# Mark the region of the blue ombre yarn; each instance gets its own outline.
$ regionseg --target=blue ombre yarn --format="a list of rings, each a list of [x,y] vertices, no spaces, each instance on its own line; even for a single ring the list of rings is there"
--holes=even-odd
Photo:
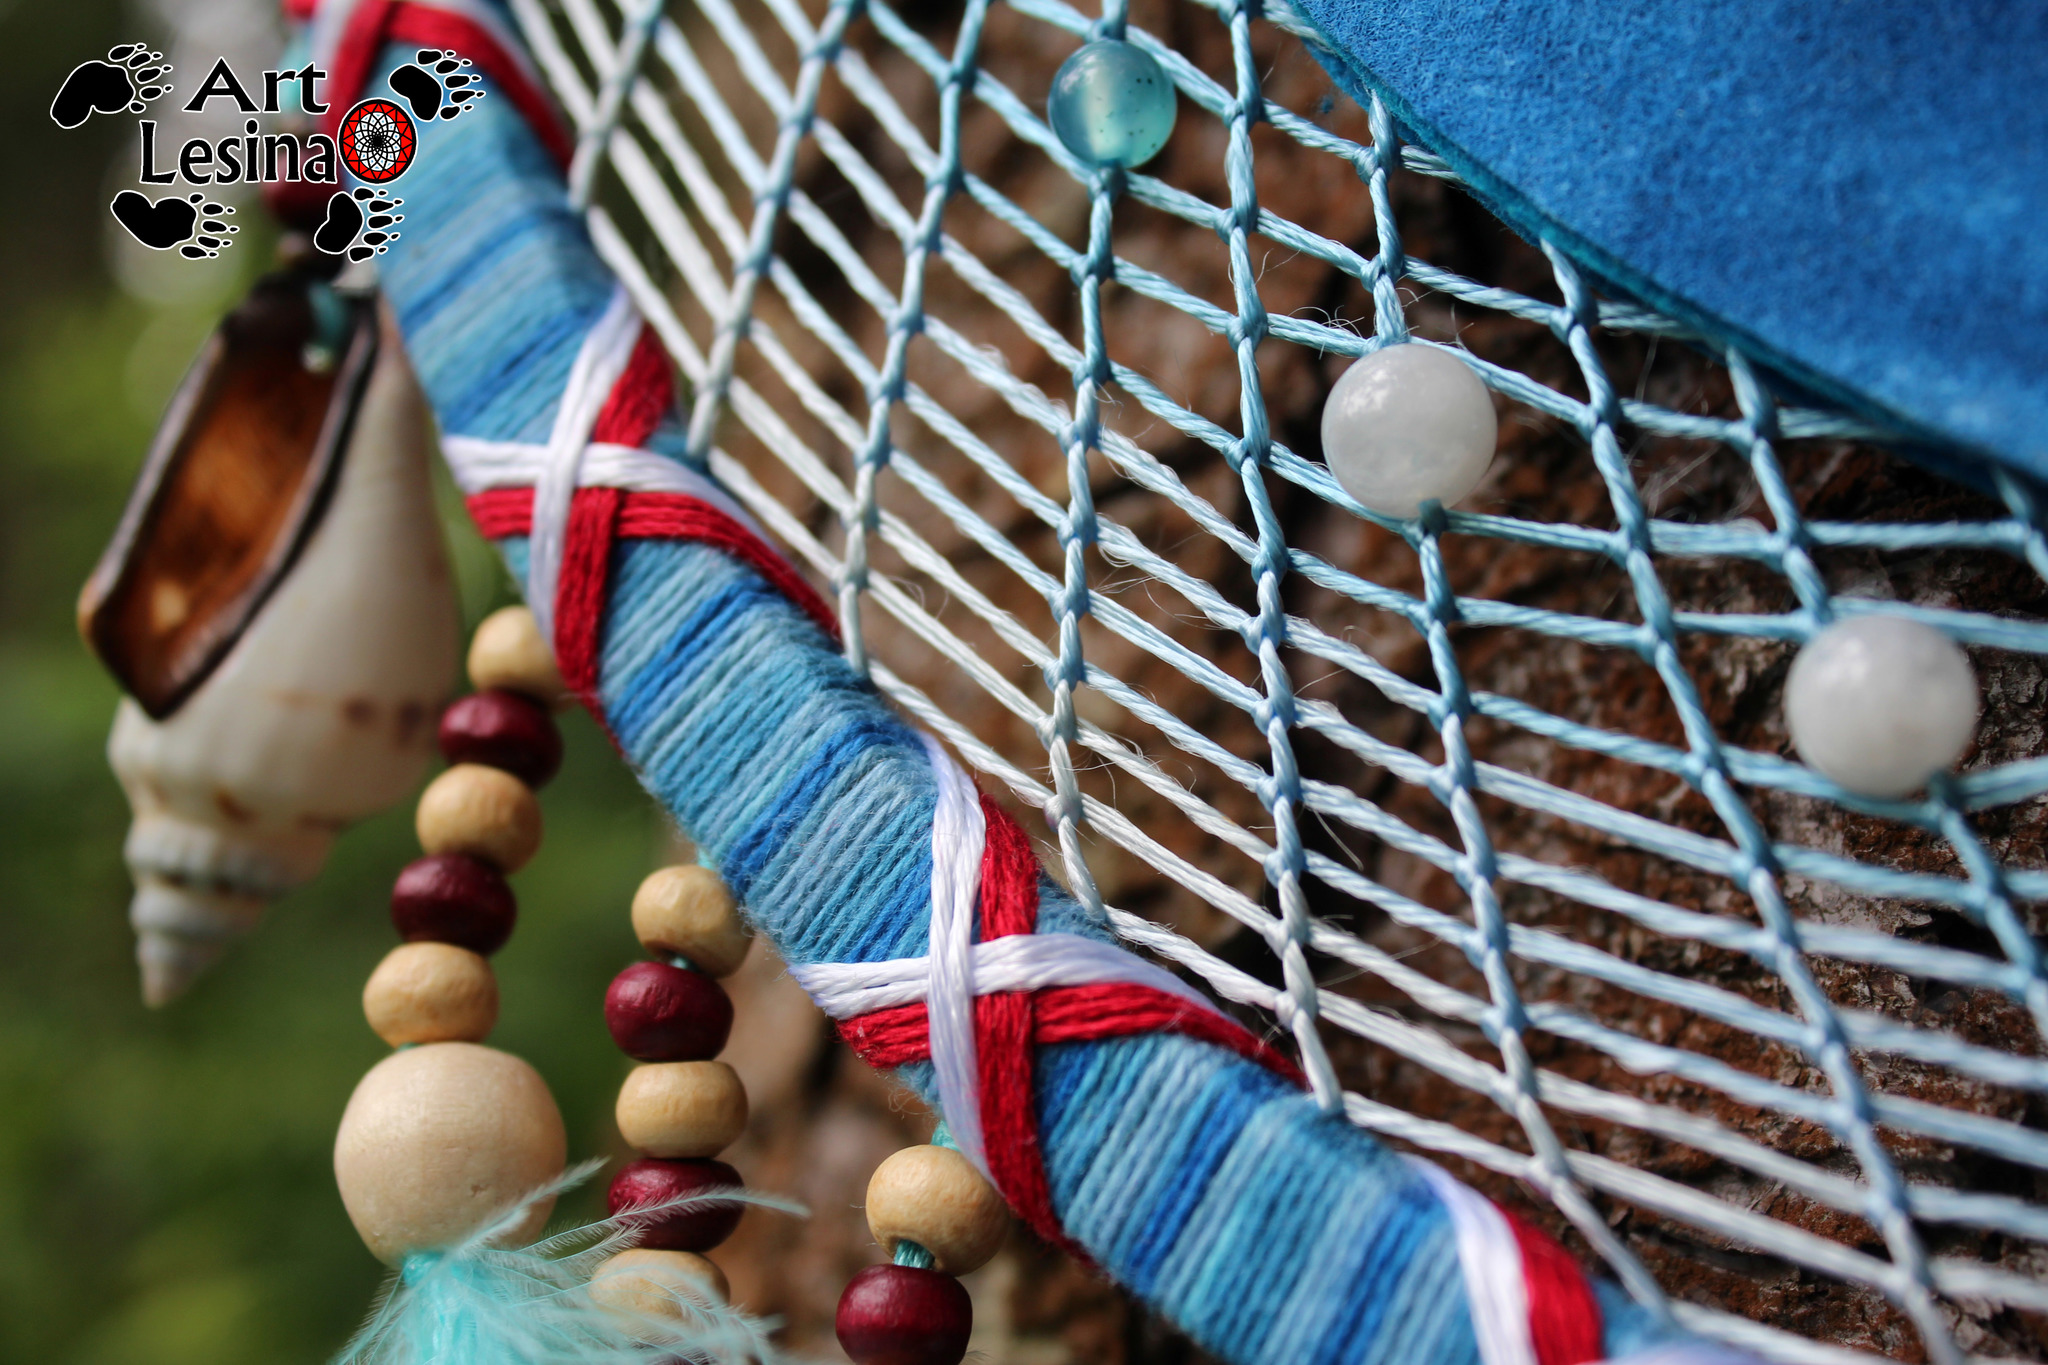
[[[1413,1169],[1374,1140],[1253,1063],[1174,1034],[1050,1046],[1036,1056],[1036,1104],[1052,1201],[1068,1233],[1108,1271],[1222,1357],[1247,1365],[1333,1361],[1473,1365],[1478,1355],[1448,1214]],[[791,963],[882,960],[925,952],[935,781],[913,732],[848,665],[830,637],[750,570],[705,545],[631,540],[614,549],[598,693],[617,740],[645,783],[743,896],[749,917]],[[385,259],[384,280],[443,428],[469,436],[543,440],[581,337],[611,294],[611,281],[566,205],[562,181],[506,99],[484,99],[457,121],[423,129],[422,172],[407,189],[405,234]],[[1041,927],[1109,939],[1111,932],[1055,883],[1041,882]],[[1611,1330],[1637,1334],[1638,1311],[1609,1294]],[[929,1065],[898,1070],[911,1089],[932,1097]],[[517,577],[524,563],[524,541],[501,543]],[[654,444],[677,449],[672,423]]]

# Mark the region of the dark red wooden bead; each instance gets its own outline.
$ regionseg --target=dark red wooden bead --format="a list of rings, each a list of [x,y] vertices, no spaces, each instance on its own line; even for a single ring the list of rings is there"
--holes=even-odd
[[[852,1278],[839,1301],[835,1323],[838,1340],[855,1365],[958,1365],[965,1353],[972,1326],[971,1298],[955,1279],[935,1270],[889,1264],[867,1267]]]
[[[538,789],[558,772],[562,757],[562,738],[545,706],[507,690],[493,689],[474,693],[453,703],[443,714],[439,730],[439,745],[448,763],[474,763],[499,768]]]
[[[611,983],[605,999],[605,1018],[615,1042],[625,1053],[641,1061],[692,1061],[712,1058],[725,1046],[733,1020],[733,1003],[716,980],[703,973],[653,961],[642,961],[624,969]]]
[[[476,859],[453,853],[420,858],[401,870],[392,890],[391,913],[394,926],[405,941],[433,941],[453,944],[487,956],[499,950],[509,938],[516,921],[516,902],[512,891],[499,871]]]
[[[717,1160],[641,1158],[623,1167],[610,1183],[607,1199],[609,1212],[614,1216],[709,1190],[739,1187],[743,1184],[737,1170]],[[732,1234],[746,1206],[734,1201],[674,1209],[627,1221],[643,1229],[638,1245],[654,1249],[701,1252],[715,1248]]]

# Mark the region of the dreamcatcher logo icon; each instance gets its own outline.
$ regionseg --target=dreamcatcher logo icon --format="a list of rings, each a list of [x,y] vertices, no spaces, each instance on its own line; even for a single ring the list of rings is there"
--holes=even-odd
[[[322,101],[320,83],[331,76],[313,60],[296,70],[264,70],[259,81],[245,82],[225,57],[217,59],[182,111],[205,114],[217,102],[243,115],[241,132],[213,139],[192,137],[175,149],[157,144],[158,120],[138,120],[138,177],[142,187],[184,185],[198,191],[154,197],[147,189],[122,189],[109,204],[115,221],[143,247],[201,260],[218,257],[239,230],[226,219],[236,212],[218,186],[257,183],[291,225],[310,232],[316,250],[352,261],[369,260],[397,239],[403,201],[386,188],[408,172],[419,149],[420,126],[453,120],[475,108],[486,92],[469,59],[441,48],[422,48],[387,75],[390,97],[363,97],[327,132],[335,102]],[[62,129],[78,128],[96,114],[147,113],[151,103],[170,90],[161,53],[127,42],[73,68],[51,103],[50,117]],[[259,115],[283,116],[265,129]],[[296,98],[281,102],[294,86]]]
[[[338,128],[337,142],[341,156],[350,173],[367,184],[384,184],[396,180],[411,166],[417,147],[417,132],[411,116],[400,106],[384,99],[371,98],[362,101],[351,108]]]

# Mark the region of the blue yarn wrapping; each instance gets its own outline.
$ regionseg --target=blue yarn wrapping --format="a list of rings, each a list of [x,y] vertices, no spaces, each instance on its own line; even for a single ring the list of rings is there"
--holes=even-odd
[[[1468,1365],[1479,1358],[1450,1221],[1440,1202],[1401,1157],[1256,1064],[1176,1035],[1048,1046],[1036,1055],[1035,1104],[1052,1200],[1064,1228],[1105,1270],[1215,1353],[1242,1365]],[[613,552],[598,688],[606,719],[631,765],[743,900],[749,917],[790,963],[870,961],[922,955],[927,943],[935,782],[915,736],[806,616],[753,572],[710,547],[678,542],[622,541]],[[611,298],[612,280],[568,206],[560,173],[503,97],[483,99],[456,121],[423,128],[419,170],[407,180],[404,234],[382,261],[382,280],[444,431],[544,443],[581,340]],[[1049,878],[1041,878],[1041,928],[1110,939],[1110,931]],[[1603,1286],[1609,1353],[1649,1340],[1647,1313]],[[672,416],[647,445],[680,458],[684,432]],[[897,1073],[927,1100],[934,1098],[928,1063]],[[524,578],[525,541],[499,542],[516,578]],[[412,55],[392,46],[384,70]]]

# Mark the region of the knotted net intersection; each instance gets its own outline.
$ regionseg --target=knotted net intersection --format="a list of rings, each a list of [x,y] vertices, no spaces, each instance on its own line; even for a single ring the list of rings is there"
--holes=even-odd
[[[514,0],[517,19],[583,139],[571,180],[599,247],[692,386],[691,444],[738,499],[837,592],[848,656],[910,714],[1047,821],[1060,875],[1127,938],[1292,1038],[1318,1100],[1375,1133],[1539,1192],[1633,1295],[1691,1326],[1786,1360],[1864,1359],[1813,1334],[1946,1360],[2007,1352],[1983,1325],[2045,1311],[2048,984],[2029,911],[2048,891],[2033,811],[2048,785],[2039,743],[1989,747],[1918,800],[1861,800],[1800,764],[1758,711],[1795,646],[1840,615],[1883,610],[1930,622],[1971,648],[1996,721],[2048,651],[2048,624],[1956,583],[1993,560],[2036,601],[2048,558],[2037,491],[1993,469],[1994,499],[1951,489],[1863,449],[1889,434],[1840,413],[1785,401],[1737,349],[1597,289],[1558,251],[1449,269],[1411,252],[1403,215],[1423,214],[1422,237],[1472,209],[1448,166],[1318,80],[1314,31],[1281,0],[1165,0],[1142,28],[1116,3],[1094,16],[1055,0],[896,7],[879,0],[695,0],[687,11]],[[1407,339],[1465,342],[1508,431],[1487,507],[1400,522],[1365,512],[1312,456],[1316,397],[1350,358]],[[1142,45],[1180,88],[1181,123],[1162,161],[1132,174],[1077,164],[1042,118],[1051,69],[1079,40],[1106,35]],[[1875,467],[1927,516],[1826,516]],[[1736,1268],[1706,1287],[1675,1283],[1674,1239]],[[1874,1290],[1894,1327],[1843,1326]]]

